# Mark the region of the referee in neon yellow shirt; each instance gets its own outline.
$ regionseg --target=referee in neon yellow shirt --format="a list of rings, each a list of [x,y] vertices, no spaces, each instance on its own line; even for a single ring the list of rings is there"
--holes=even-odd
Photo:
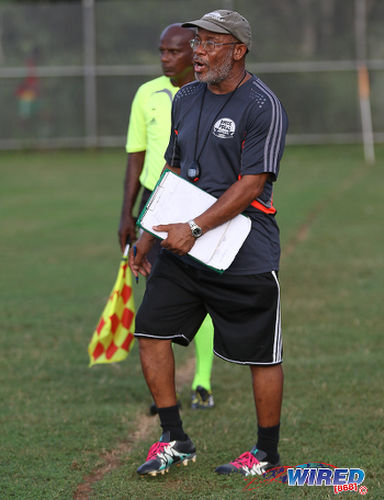
[[[192,52],[189,42],[194,36],[194,31],[188,28],[182,28],[180,24],[171,24],[161,33],[159,48],[163,75],[141,85],[137,91],[132,103],[127,138],[126,149],[128,157],[124,188],[124,195],[119,230],[119,240],[122,252],[128,237],[131,241],[136,241],[136,232],[135,219],[132,212],[141,186],[144,188],[139,211],[143,208],[158,180],[165,163],[164,154],[168,145],[171,129],[171,110],[173,97],[182,86],[194,80],[194,72],[192,66]],[[196,359],[195,376],[192,385],[192,397],[191,408],[196,409],[206,409],[215,406],[211,389],[211,374],[213,358],[213,327],[211,319],[208,315],[195,337]],[[160,244],[154,246],[147,259],[153,264],[160,250]]]

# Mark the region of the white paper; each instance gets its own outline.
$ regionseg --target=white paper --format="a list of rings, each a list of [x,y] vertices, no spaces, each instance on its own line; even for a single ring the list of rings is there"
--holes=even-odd
[[[167,233],[153,230],[153,226],[162,224],[183,223],[195,218],[203,213],[216,201],[215,197],[204,191],[169,170],[163,176],[157,185],[139,218],[139,224],[145,230],[163,239],[167,237]],[[245,216],[240,214],[231,220],[207,232],[197,239],[189,254],[205,264],[218,270],[225,270],[230,266],[249,233],[251,228],[251,220]]]

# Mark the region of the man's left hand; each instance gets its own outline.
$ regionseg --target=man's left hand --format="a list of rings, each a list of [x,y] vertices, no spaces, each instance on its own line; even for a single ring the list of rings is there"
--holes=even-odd
[[[161,246],[169,250],[178,255],[184,255],[188,253],[191,249],[195,243],[195,239],[191,233],[191,229],[188,223],[174,223],[176,224],[171,224],[154,226],[153,229],[157,231],[163,232],[167,232],[168,234],[167,238],[162,241]]]

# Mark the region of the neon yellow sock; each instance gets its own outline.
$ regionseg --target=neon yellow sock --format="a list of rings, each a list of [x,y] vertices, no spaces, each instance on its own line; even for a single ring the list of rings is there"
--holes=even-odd
[[[211,375],[213,359],[213,324],[210,316],[208,314],[194,338],[195,342],[196,360],[195,376],[192,385],[192,390],[195,390],[198,384],[208,390],[211,390]]]

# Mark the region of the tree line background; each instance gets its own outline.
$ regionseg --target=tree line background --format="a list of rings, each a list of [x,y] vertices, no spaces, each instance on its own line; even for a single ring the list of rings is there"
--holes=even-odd
[[[290,116],[290,134],[332,134],[359,133],[360,123],[356,72],[353,68],[340,72],[337,64],[356,59],[355,22],[354,0],[235,0],[231,2],[220,0],[165,0],[104,0],[95,2],[95,65],[105,67],[137,66],[136,74],[129,75],[107,70],[96,79],[97,103],[97,132],[99,136],[123,138],[127,127],[131,100],[138,86],[146,80],[161,74],[157,49],[159,34],[169,23],[194,19],[211,10],[231,6],[246,16],[251,23],[253,31],[253,46],[248,58],[248,65],[279,95]],[[0,139],[18,138],[33,141],[34,138],[81,137],[85,136],[84,99],[84,76],[81,70],[84,60],[84,10],[81,2],[34,1],[28,2],[0,0]],[[374,130],[384,132],[384,101],[381,90],[384,86],[384,43],[383,38],[384,4],[383,0],[367,0],[367,31],[366,48],[368,60],[381,62],[378,68],[370,71]],[[331,62],[330,71],[296,71],[297,62]],[[264,70],[262,63],[292,63],[292,71],[287,67],[281,72]],[[43,67],[59,68],[58,75],[40,76],[38,70]],[[71,76],[59,73],[62,67],[81,68]],[[28,78],[32,74],[32,91],[28,92]],[[151,66],[150,74],[140,68]]]

